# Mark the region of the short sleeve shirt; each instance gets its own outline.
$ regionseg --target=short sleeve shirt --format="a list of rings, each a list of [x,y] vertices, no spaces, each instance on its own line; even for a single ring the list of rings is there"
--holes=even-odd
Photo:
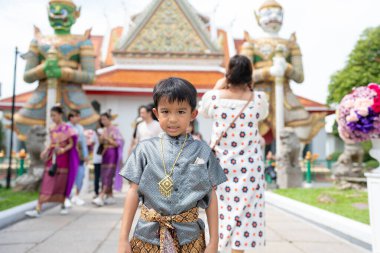
[[[137,127],[136,137],[138,141],[139,142],[150,138],[157,137],[158,137],[162,130],[158,121],[154,120],[153,121],[147,124],[145,121],[141,122]]]
[[[159,190],[159,183],[165,176],[161,155],[161,139],[163,144],[164,154],[164,158],[167,170],[171,170],[173,164],[185,140],[185,136],[171,137],[165,133],[161,133],[159,137],[152,138],[139,143],[129,158],[125,166],[119,174],[126,179],[139,185],[138,192],[140,198],[147,207],[155,210],[162,215],[174,215],[182,213],[194,207],[206,208],[208,207],[213,186],[219,185],[227,180],[226,176],[208,145],[204,141],[194,140],[190,135],[185,144],[182,152],[174,168],[172,176],[174,184],[172,193],[170,197],[164,197]],[[197,222],[189,223],[172,223],[175,228],[180,245],[187,244],[198,238],[200,233],[204,228],[204,223],[200,218]],[[147,222],[139,220],[136,226],[134,236],[139,239],[154,244],[159,245],[159,224],[155,222]]]

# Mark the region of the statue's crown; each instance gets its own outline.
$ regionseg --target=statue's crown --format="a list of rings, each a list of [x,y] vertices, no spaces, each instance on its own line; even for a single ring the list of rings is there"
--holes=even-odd
[[[267,0],[260,6],[259,11],[263,10],[261,9],[270,8],[280,8],[281,10],[283,9],[281,5],[277,2],[274,0]]]
[[[50,0],[49,3],[50,4],[55,3],[59,3],[64,4],[70,6],[74,7],[72,8],[76,8],[76,7],[75,3],[71,0]]]

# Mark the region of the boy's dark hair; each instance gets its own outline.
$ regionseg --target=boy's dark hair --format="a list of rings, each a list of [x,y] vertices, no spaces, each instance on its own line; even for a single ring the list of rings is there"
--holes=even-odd
[[[227,72],[226,75],[227,83],[235,86],[249,84],[249,86],[252,82],[252,73],[253,69],[252,67],[252,63],[246,56],[240,55],[235,55],[230,59]]]
[[[75,109],[73,111],[72,109],[68,115],[68,119],[69,121],[72,117],[79,116],[80,115],[80,111]]]
[[[161,80],[154,88],[153,93],[153,97],[155,108],[158,108],[159,101],[164,97],[167,99],[169,103],[173,103],[175,101],[181,102],[184,101],[188,102],[193,111],[196,107],[197,101],[197,91],[193,85],[187,80],[180,78],[172,77],[167,79]]]
[[[64,112],[62,107],[58,105],[57,106],[53,106],[51,109],[51,112],[55,112],[62,115]]]

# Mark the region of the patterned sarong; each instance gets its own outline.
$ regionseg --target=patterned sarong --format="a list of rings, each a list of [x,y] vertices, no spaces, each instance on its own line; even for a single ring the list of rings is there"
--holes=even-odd
[[[199,212],[198,208],[193,208],[183,213],[177,215],[171,216],[162,216],[154,210],[143,206],[141,212],[141,219],[147,222],[158,222],[160,226],[160,245],[155,245],[138,239],[134,237],[131,241],[132,252],[135,253],[145,252],[160,253],[180,253],[191,252],[198,253],[204,252],[206,246],[205,241],[204,230],[199,237],[199,238],[188,244],[180,245],[176,236],[175,230],[171,223],[174,222],[178,223],[195,222],[197,221],[199,216]]]

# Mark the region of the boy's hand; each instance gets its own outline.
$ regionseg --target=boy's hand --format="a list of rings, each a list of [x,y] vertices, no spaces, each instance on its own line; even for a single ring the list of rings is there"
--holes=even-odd
[[[129,241],[121,241],[120,240],[119,245],[118,253],[132,253],[131,245],[130,245]]]
[[[205,250],[205,253],[216,253],[218,252],[218,248],[217,245],[213,244],[208,244]]]

